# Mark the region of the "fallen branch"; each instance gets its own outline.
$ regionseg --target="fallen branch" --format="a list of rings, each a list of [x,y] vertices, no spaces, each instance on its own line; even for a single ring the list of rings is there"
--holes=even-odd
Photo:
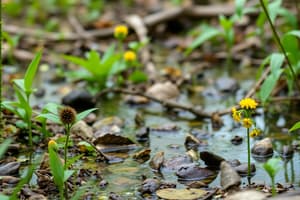
[[[173,101],[167,101],[157,98],[153,96],[150,96],[144,93],[140,92],[134,91],[118,88],[110,88],[105,90],[104,90],[97,94],[96,93],[95,99],[97,100],[102,96],[105,94],[113,92],[114,93],[120,93],[144,97],[155,102],[157,102],[166,107],[175,108],[187,111],[191,113],[200,118],[212,118],[214,114],[208,113],[200,109],[195,108],[195,106],[191,106],[179,104]]]
[[[147,16],[142,19],[144,23],[147,27],[156,25],[176,18],[180,16],[193,17],[215,17],[221,15],[232,15],[235,11],[233,4],[222,4],[218,5],[196,6],[194,5],[186,7],[177,7],[164,10]],[[71,16],[71,21],[72,25],[76,28],[77,33],[67,32],[69,33],[48,32],[40,30],[29,28],[19,27],[14,25],[10,25],[5,22],[2,30],[11,34],[15,34],[33,37],[37,37],[45,40],[54,41],[70,41],[84,39],[100,38],[109,37],[113,35],[114,29],[113,27],[103,29],[87,31],[83,31],[78,29],[78,25],[76,21]]]

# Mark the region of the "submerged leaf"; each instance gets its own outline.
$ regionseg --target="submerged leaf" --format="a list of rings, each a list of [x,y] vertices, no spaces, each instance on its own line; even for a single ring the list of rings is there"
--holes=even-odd
[[[184,200],[192,200],[200,198],[206,194],[207,194],[207,191],[200,189],[180,189],[169,188],[165,189],[162,189],[157,191],[156,193],[158,197],[169,200],[173,200],[177,199]]]

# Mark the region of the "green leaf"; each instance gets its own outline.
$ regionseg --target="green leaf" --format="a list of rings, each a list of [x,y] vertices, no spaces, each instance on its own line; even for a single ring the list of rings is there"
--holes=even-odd
[[[68,168],[83,156],[83,154],[79,154],[79,155],[72,157],[67,160],[66,168]],[[83,140],[82,142],[84,142]]]
[[[14,81],[13,79],[13,83],[19,88],[17,89],[21,89],[19,90],[25,92],[24,79],[16,79]]]
[[[269,159],[266,163],[265,162],[263,166],[264,168],[271,178],[274,178],[276,175],[280,170],[281,169],[280,160],[279,158],[273,158]]]
[[[34,58],[30,64],[25,74],[24,79],[24,84],[26,93],[31,93],[32,91],[32,83],[36,73],[40,59],[42,55],[42,52],[40,51],[38,52],[37,52]]]
[[[76,120],[77,121],[78,121],[84,118],[90,113],[98,109],[99,108],[91,108],[93,109],[89,109],[82,112],[78,114],[77,113]]]
[[[53,123],[61,124],[61,122],[58,116],[52,113],[43,113],[39,115],[38,114],[38,118],[45,118],[49,120],[55,122]]]
[[[203,30],[199,35],[192,43],[187,49],[184,54],[185,54],[185,56],[189,55],[194,49],[198,47],[206,41],[209,40],[218,35],[221,33],[218,29],[211,27],[203,25],[201,29]]]
[[[279,13],[279,12],[282,2],[281,0],[276,0],[270,3],[269,4],[267,8],[268,8],[268,10],[272,23],[274,24],[276,18]]]
[[[86,187],[80,187],[80,188],[76,190],[75,194],[71,197],[71,200],[76,200],[80,199],[80,197],[84,194]]]
[[[129,81],[130,80],[134,83],[139,83],[147,81],[148,77],[147,76],[144,72],[139,70],[135,70],[129,77]]]
[[[49,102],[51,103],[47,103],[44,107],[43,106],[42,113],[47,113],[49,112],[57,115],[58,113],[58,108],[62,107],[61,106],[61,105],[55,103]]]
[[[292,126],[293,127],[289,129],[289,132],[296,131],[294,130],[300,129],[300,121],[296,123]]]
[[[260,99],[264,104],[269,97],[273,89],[276,85],[277,82],[280,77],[280,76],[283,71],[281,68],[282,65],[284,60],[284,56],[283,55],[278,53],[275,53],[271,55],[270,61],[271,73],[265,80],[261,87],[260,93]]]
[[[105,52],[102,59],[102,63],[106,62],[114,53],[115,49],[115,45],[113,43]]]
[[[1,144],[0,149],[0,160],[2,157],[5,153],[9,146],[12,141],[12,139],[8,138],[10,139],[7,139]]]
[[[62,190],[63,192],[64,182],[64,171],[63,164],[59,157],[58,153],[53,148],[49,146],[48,148],[49,156],[49,164],[51,172],[53,176],[54,182],[61,192]]]
[[[75,171],[76,170],[65,170],[64,173],[64,180],[62,181],[66,182],[72,175]]]

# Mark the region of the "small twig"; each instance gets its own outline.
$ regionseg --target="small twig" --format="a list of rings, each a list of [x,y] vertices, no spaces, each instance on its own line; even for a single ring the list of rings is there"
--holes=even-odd
[[[205,112],[202,110],[197,109],[193,106],[190,106],[179,104],[173,101],[166,101],[146,94],[141,92],[133,91],[128,90],[119,88],[111,88],[104,90],[99,93],[95,95],[96,100],[98,99],[105,94],[112,92],[117,93],[121,93],[139,96],[145,97],[155,102],[157,102],[161,104],[166,107],[175,108],[187,111],[191,113],[192,113],[198,117],[203,118],[212,118],[212,114],[210,113]]]
[[[246,95],[245,98],[249,98],[253,96],[255,93],[261,86],[264,81],[267,77],[271,70],[270,65],[264,72],[261,76],[259,80],[256,83]]]
[[[74,15],[68,15],[68,19],[70,23],[73,27],[78,35],[79,35],[83,38],[88,39],[89,37],[88,33],[86,32],[80,23]]]

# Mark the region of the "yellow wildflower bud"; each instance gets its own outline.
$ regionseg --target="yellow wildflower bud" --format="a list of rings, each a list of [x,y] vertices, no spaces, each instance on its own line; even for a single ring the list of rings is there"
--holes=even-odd
[[[261,130],[257,128],[256,128],[252,130],[249,135],[251,136],[249,137],[255,137],[260,135],[261,134]]]
[[[118,40],[122,40],[125,39],[128,34],[128,30],[127,26],[123,25],[119,25],[117,26],[116,26],[114,30],[114,34],[115,38],[120,39]]]
[[[48,148],[51,148],[57,150],[58,148],[57,144],[54,140],[50,140],[48,143]]]
[[[252,110],[256,109],[258,103],[253,99],[251,98],[246,98],[242,99],[239,103],[242,109],[254,109]]]
[[[249,118],[244,118],[243,121],[243,126],[246,128],[250,128],[251,127],[253,123],[251,119]]]
[[[239,122],[241,119],[241,113],[237,111],[235,107],[233,107],[232,110],[232,118],[237,122]]]
[[[123,54],[125,55],[123,56],[125,61],[128,62],[134,62],[136,60],[136,56],[135,52],[131,51],[127,51]]]

